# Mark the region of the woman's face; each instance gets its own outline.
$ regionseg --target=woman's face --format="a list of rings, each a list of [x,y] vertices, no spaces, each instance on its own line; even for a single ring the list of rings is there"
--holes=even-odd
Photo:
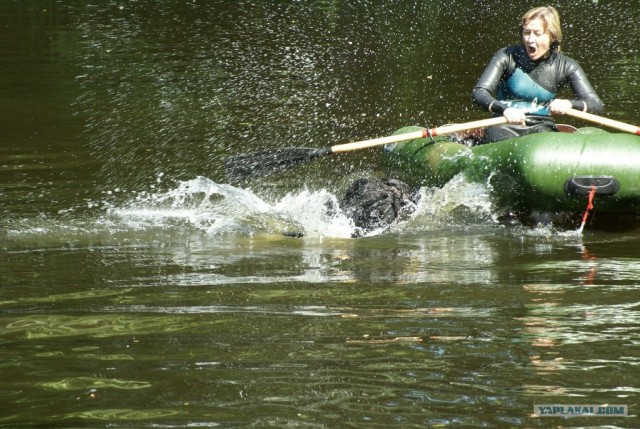
[[[548,33],[543,22],[539,17],[528,22],[523,28],[522,33],[523,43],[530,59],[536,61],[545,56],[550,50],[551,39]]]

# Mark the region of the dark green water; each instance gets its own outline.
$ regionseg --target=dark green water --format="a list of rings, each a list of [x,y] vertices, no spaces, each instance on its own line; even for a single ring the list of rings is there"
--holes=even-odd
[[[239,188],[226,185],[222,161],[226,156],[263,148],[325,145],[387,135],[403,125],[438,125],[486,117],[472,106],[469,93],[489,56],[501,46],[517,41],[517,18],[531,5],[524,1],[338,1],[137,1],[2,1],[0,9],[0,427],[626,427],[638,427],[640,403],[640,229],[631,220],[583,231],[498,223],[483,186],[456,181],[433,193],[419,209],[420,215],[392,232],[354,240],[347,219],[329,216],[324,209],[353,178],[378,171],[375,149],[322,160]],[[565,51],[580,61],[607,105],[606,116],[637,124],[640,107],[640,6],[630,2],[568,0],[557,3],[564,17]],[[628,417],[549,418],[532,416],[536,404],[620,404],[628,406]],[[304,239],[282,237],[281,230],[305,231]]]

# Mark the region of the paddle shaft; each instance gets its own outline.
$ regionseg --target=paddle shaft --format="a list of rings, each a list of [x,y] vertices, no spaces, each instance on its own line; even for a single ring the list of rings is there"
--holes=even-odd
[[[346,152],[403,141],[421,138],[432,137],[508,123],[505,117],[496,117],[488,119],[459,124],[447,125],[439,127],[377,138],[356,142],[325,147],[320,149],[302,148],[276,149],[239,155],[225,160],[225,170],[229,179],[236,182],[269,175],[276,172],[288,170],[296,166],[321,156],[337,153]]]
[[[610,119],[593,114],[573,109],[569,109],[566,113],[567,115],[602,125],[625,132],[633,134],[640,135],[640,127]]]
[[[450,134],[458,132],[487,127],[507,123],[506,118],[502,116],[498,117],[459,124],[446,125],[444,126],[407,133],[400,134],[384,137],[337,145],[330,147],[330,153],[339,153],[352,151],[392,143],[420,138],[425,138],[431,135],[432,137]]]

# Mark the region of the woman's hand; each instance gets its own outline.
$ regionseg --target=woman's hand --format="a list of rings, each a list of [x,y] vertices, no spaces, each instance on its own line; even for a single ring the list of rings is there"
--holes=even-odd
[[[549,112],[553,115],[565,115],[568,110],[572,108],[572,105],[570,101],[566,99],[555,99],[550,103],[549,108]]]
[[[507,120],[511,124],[526,125],[525,122],[526,117],[524,109],[513,108],[515,107],[511,107],[504,110],[503,115]]]

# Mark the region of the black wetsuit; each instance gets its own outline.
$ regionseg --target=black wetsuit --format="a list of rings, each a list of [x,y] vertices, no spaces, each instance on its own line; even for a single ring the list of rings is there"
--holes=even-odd
[[[568,83],[576,97],[570,100],[573,108],[579,110],[585,110],[592,113],[601,113],[603,104],[588,80],[581,66],[574,60],[553,48],[548,57],[533,62],[527,55],[523,44],[500,49],[493,57],[479,79],[472,93],[473,100],[485,109],[500,116],[509,107],[524,108],[527,115],[532,115],[543,121],[549,114],[547,107],[556,97],[559,90]],[[517,125],[510,125],[499,129],[509,129],[521,135],[539,130],[528,130],[524,127],[520,130]],[[496,141],[489,136],[488,141]],[[550,117],[548,123],[553,123]],[[539,131],[547,131],[543,128]]]

